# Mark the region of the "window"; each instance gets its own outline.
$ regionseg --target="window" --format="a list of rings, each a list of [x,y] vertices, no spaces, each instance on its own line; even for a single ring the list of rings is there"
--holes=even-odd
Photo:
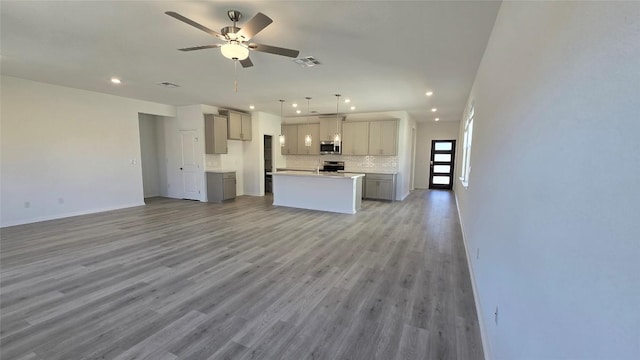
[[[470,158],[472,143],[473,124],[474,118],[474,107],[472,106],[470,110],[467,118],[465,122],[464,134],[463,139],[463,155],[462,168],[460,180],[462,181],[463,186],[467,187],[468,185],[470,172],[471,170]]]

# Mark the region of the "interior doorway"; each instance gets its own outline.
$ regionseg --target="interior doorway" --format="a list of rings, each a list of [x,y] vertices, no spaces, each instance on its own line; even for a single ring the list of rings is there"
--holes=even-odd
[[[160,174],[158,156],[157,134],[157,122],[154,116],[145,114],[139,113],[139,131],[140,141],[142,178],[143,194],[144,199],[148,198],[160,196]]]
[[[182,199],[199,200],[200,194],[199,183],[198,178],[200,174],[199,170],[199,166],[196,159],[196,145],[198,140],[196,130],[180,130],[181,156],[181,162],[180,169],[182,177]]]
[[[264,193],[272,193],[272,175],[268,174],[273,171],[273,147],[272,140],[273,140],[271,135],[264,135],[263,154],[264,152],[264,168],[265,172],[264,177]]]
[[[451,190],[453,185],[453,181],[456,141],[454,140],[432,140],[430,165],[429,184],[429,189],[444,189]]]
[[[415,177],[416,155],[416,128],[412,126],[411,131],[411,150],[410,177],[410,190],[414,190],[415,188]]]

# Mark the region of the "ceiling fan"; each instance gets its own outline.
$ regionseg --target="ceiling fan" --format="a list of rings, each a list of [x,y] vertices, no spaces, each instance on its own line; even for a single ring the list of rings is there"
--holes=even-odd
[[[285,48],[278,47],[255,43],[247,43],[250,39],[274,21],[271,18],[259,12],[241,28],[237,27],[236,24],[242,17],[241,12],[236,10],[230,10],[226,13],[234,25],[221,28],[219,33],[173,11],[167,11],[166,14],[174,18],[216,37],[226,43],[199,46],[177,49],[181,51],[190,51],[215,48],[220,48],[223,55],[227,58],[234,60],[238,60],[244,68],[254,66],[249,56],[250,51],[257,51],[295,58],[299,55],[299,51]]]

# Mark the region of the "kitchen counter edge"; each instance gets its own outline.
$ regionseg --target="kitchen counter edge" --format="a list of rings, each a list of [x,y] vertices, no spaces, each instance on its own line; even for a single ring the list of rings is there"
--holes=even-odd
[[[363,177],[366,175],[363,173],[326,173],[321,172],[319,173],[307,171],[284,171],[270,172],[266,174],[271,175],[280,175],[291,176],[312,177],[331,178],[340,179],[344,179],[346,178],[351,179],[359,177]]]

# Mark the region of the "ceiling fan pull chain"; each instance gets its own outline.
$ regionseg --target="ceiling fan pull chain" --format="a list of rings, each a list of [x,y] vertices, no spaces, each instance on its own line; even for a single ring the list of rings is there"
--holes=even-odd
[[[234,60],[234,90],[236,94],[238,91],[237,73],[237,60]]]

